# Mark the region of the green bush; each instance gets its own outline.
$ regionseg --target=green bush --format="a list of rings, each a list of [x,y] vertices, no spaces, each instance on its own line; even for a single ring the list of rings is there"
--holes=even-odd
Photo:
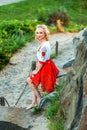
[[[0,24],[0,33],[2,37],[2,38],[6,38],[12,36],[13,34],[17,34],[18,36],[19,30],[23,30],[23,32],[24,34],[34,32],[35,28],[36,24],[37,26],[37,21],[33,21],[29,20],[31,21],[27,20],[23,21],[15,20],[11,20],[7,21],[2,21]]]
[[[71,24],[67,27],[64,27],[65,30],[71,32],[77,32],[85,28],[86,26],[81,24],[77,24],[72,22],[69,23]]]
[[[39,9],[38,7],[37,15],[38,13],[37,19],[38,17],[38,21],[42,21],[46,23],[47,23],[49,11],[50,10],[44,7],[42,5]]]
[[[64,9],[61,8],[57,10],[56,10],[48,15],[48,19],[47,23],[51,25],[52,23],[52,25],[56,25],[57,24],[57,20],[60,19],[63,23],[64,26],[70,25],[69,24],[70,19],[68,14],[66,10],[67,9],[62,8]]]
[[[2,21],[0,24],[0,71],[9,61],[9,60],[14,53],[19,49],[23,47],[27,42],[28,41],[29,41],[34,38],[34,32],[36,25],[40,22],[35,21],[31,21],[27,20],[23,21],[15,20],[10,20],[8,21]],[[22,33],[20,37],[19,31],[20,33],[20,29],[23,33],[23,35]]]
[[[62,118],[60,119],[59,117],[58,118],[54,118],[51,120],[51,123],[50,122],[48,126],[50,130],[64,130],[64,127],[63,127],[63,119]],[[59,119],[58,119],[59,118]]]
[[[7,56],[4,52],[0,51],[0,69],[1,71],[4,67],[5,66],[8,64],[9,60],[9,56]]]

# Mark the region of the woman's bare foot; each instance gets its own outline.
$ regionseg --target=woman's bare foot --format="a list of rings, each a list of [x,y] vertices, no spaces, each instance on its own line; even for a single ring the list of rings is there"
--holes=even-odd
[[[33,103],[29,105],[26,109],[28,110],[32,109],[32,108],[37,106],[37,104],[33,104]]]

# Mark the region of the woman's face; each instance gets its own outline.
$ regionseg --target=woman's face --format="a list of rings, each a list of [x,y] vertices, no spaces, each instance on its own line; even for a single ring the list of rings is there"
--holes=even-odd
[[[40,41],[46,40],[45,34],[43,28],[37,28],[36,31],[35,36],[36,34],[36,39]]]

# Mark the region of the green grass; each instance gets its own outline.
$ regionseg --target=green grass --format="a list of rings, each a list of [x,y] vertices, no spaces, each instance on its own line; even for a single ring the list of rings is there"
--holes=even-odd
[[[51,0],[23,0],[25,1],[21,1],[21,2],[8,5],[2,6],[0,8],[0,20],[7,19],[5,20],[13,19],[17,19],[21,20],[28,19],[36,19],[37,17],[37,13],[40,9],[44,8],[46,9],[47,7],[47,10],[51,10],[49,9],[53,10],[55,8],[51,6],[53,5],[53,1],[55,5],[59,5],[58,4],[57,0],[55,3],[53,0],[49,1]]]
[[[45,112],[45,115],[48,120],[49,120],[48,127],[50,130],[63,130],[64,128],[63,124],[64,126],[64,114],[62,108],[61,110],[60,96],[61,91],[63,87],[63,82],[61,82],[60,86],[56,86],[55,92],[56,91],[55,95],[52,97],[51,102],[48,106]]]
[[[38,18],[38,14],[41,13],[41,15],[44,15],[44,12],[50,13],[57,9],[62,8],[64,10],[66,10],[72,20],[73,21],[77,22],[77,23],[81,21],[85,23],[86,25],[87,17],[87,12],[85,8],[84,10],[83,2],[84,4],[83,0],[76,0],[78,1],[73,0],[73,3],[72,0],[54,0],[56,1],[52,0],[25,0],[17,3],[14,3],[9,5],[5,5],[0,7],[0,18],[1,22],[3,20],[12,20],[16,19],[21,20],[29,19],[29,20],[31,19],[36,20]]]

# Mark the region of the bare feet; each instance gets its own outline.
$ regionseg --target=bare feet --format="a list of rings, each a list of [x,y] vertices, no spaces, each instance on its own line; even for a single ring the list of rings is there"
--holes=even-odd
[[[29,110],[39,105],[40,102],[42,98],[38,98],[38,101],[34,101],[25,109]]]
[[[32,109],[32,108],[37,106],[37,104],[33,104],[33,103],[28,106],[30,107],[25,108],[28,110]]]

